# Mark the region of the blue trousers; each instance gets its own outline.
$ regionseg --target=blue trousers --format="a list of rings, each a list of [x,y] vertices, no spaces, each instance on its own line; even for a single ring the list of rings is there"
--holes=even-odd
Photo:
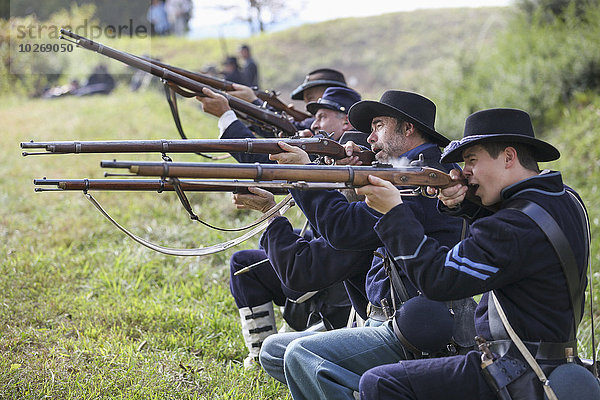
[[[441,358],[404,361],[392,364],[379,366],[368,371],[360,378],[360,400],[384,400],[391,399],[414,400],[436,399],[461,400],[493,400],[497,398],[485,381],[481,372],[480,363],[480,353],[475,350],[465,355]]]
[[[230,260],[230,289],[238,308],[258,306],[272,301],[279,306],[284,306],[286,298],[296,299],[305,293],[294,291],[284,286],[275,272],[268,260],[249,271],[238,275],[234,275],[236,271],[263,260],[267,259],[266,253],[262,250],[243,250],[234,253]]]
[[[388,322],[378,326],[343,329],[320,333],[304,332],[270,336],[263,344],[260,355],[261,364],[272,377],[288,384],[293,399],[354,399],[354,391],[358,392],[360,376],[369,369],[383,364],[394,363],[406,358],[405,352]],[[280,355],[284,351],[283,362]],[[280,371],[283,366],[283,375]]]

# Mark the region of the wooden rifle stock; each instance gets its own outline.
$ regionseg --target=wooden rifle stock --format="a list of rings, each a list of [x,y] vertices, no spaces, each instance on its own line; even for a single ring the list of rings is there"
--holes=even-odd
[[[172,66],[151,58],[145,57],[137,57],[161,67],[219,90],[226,91],[234,91],[233,82],[220,78],[200,73],[194,72],[181,68]],[[278,111],[286,113],[297,121],[302,121],[310,117],[310,114],[290,107],[284,103],[278,98],[278,94],[274,91],[253,89],[256,96],[262,101],[266,103]]]
[[[35,153],[23,152],[23,156],[41,154],[94,153],[136,153],[145,152],[176,153],[216,152],[274,154],[283,152],[277,142],[282,141],[293,146],[299,147],[308,153],[330,157],[334,159],[341,159],[347,157],[343,146],[333,140],[321,137],[313,137],[311,138],[272,139],[252,139],[174,140],[133,140],[111,141],[91,141],[23,142],[19,145],[24,149],[38,148],[45,149],[47,153]],[[374,160],[374,153],[366,150],[356,154],[365,165],[370,165]]]
[[[401,168],[356,166],[288,165],[266,164],[229,164],[158,162],[102,161],[100,165],[104,168],[124,168],[140,176],[151,176],[208,179],[249,179],[257,181],[274,181],[326,183],[336,184],[330,188],[339,188],[340,183],[349,188],[365,186],[369,184],[368,176],[373,175],[388,181],[397,186],[408,186],[445,188],[465,181],[455,181],[446,173],[435,169],[424,167],[411,167]],[[327,184],[320,187],[326,189]]]
[[[172,183],[162,179],[57,179],[34,179],[35,192],[56,191],[97,191],[155,191],[159,193],[166,191],[175,191],[174,187]],[[221,186],[217,182],[205,183],[195,180],[179,180],[178,183],[183,191],[194,192],[219,192],[250,193],[247,186],[243,185],[237,186],[235,182],[224,182]],[[276,195],[287,195],[289,190],[281,188],[263,188]],[[44,186],[54,186],[54,188],[47,188]]]
[[[67,36],[77,40],[77,45],[86,49],[97,52],[108,57],[119,61],[135,68],[142,70],[189,91],[188,96],[205,96],[202,92],[202,88],[208,88],[226,97],[232,109],[237,112],[261,122],[267,125],[274,127],[288,136],[293,136],[296,132],[294,125],[284,116],[270,111],[225,93],[187,77],[152,63],[132,54],[110,48],[101,44],[62,28],[60,31],[61,35]]]

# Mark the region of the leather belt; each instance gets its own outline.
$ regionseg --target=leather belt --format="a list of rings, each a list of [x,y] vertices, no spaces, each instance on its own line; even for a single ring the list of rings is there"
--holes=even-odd
[[[565,349],[569,348],[573,348],[573,355],[577,358],[577,343],[575,340],[561,343],[547,342],[530,342],[524,341],[524,343],[537,360],[553,360],[564,359],[566,358]],[[509,339],[499,340],[488,342],[489,347],[491,351],[497,354],[501,357],[507,352],[513,341]]]
[[[369,302],[367,306],[367,317],[375,321],[384,322],[388,320],[383,310],[383,308],[376,306]]]

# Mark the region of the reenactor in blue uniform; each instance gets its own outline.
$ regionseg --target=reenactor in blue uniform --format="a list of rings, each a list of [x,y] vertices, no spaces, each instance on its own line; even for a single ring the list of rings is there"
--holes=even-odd
[[[267,372],[277,379],[284,379],[295,399],[336,398],[353,398],[361,375],[371,367],[412,357],[395,334],[391,324],[394,308],[402,309],[401,304],[417,295],[417,289],[402,273],[394,278],[395,261],[387,256],[382,242],[373,229],[381,214],[363,202],[349,203],[344,196],[335,191],[294,191],[292,193],[297,203],[313,226],[335,249],[376,252],[366,278],[365,288],[369,306],[359,314],[367,315],[367,327],[337,330],[323,333],[302,332],[271,336],[266,339],[260,354],[260,361]],[[450,141],[434,130],[435,104],[419,94],[402,91],[386,91],[379,101],[360,101],[350,109],[349,120],[359,131],[372,131],[368,139],[378,161],[385,163],[418,161],[422,157],[422,164],[448,171],[454,166],[439,163],[441,153],[439,147],[447,145]],[[460,218],[439,215],[435,199],[418,196],[405,199],[424,226],[428,236],[447,246],[454,246],[460,239],[462,224]],[[326,265],[342,274],[344,265]],[[290,153],[302,153],[302,149],[289,149]],[[395,221],[398,227],[404,226],[403,221]],[[452,335],[451,331],[443,345],[445,346]],[[444,305],[447,315],[449,309]]]
[[[443,190],[439,196],[446,212],[467,217],[471,222],[469,234],[455,246],[445,246],[426,233],[423,223],[390,183],[373,177],[371,184],[356,191],[367,196],[367,204],[384,214],[375,227],[376,233],[403,271],[422,293],[430,299],[448,300],[484,293],[477,307],[475,322],[481,350],[451,357],[404,361],[375,368],[364,374],[360,383],[360,399],[544,399],[543,380],[559,365],[577,359],[576,331],[583,311],[586,269],[588,261],[588,221],[582,201],[573,190],[564,185],[559,171],[539,171],[537,162],[551,161],[559,158],[558,149],[535,137],[529,115],[524,111],[513,109],[490,109],[477,112],[467,118],[463,138],[447,147],[441,162],[465,161],[463,172],[451,171],[454,178],[465,177],[469,182]],[[591,386],[584,396],[598,396],[600,392],[596,379],[591,379]],[[469,188],[480,200],[484,208],[464,199]],[[526,351],[536,358],[531,364],[525,361]],[[542,376],[533,372],[534,364],[541,366]],[[515,344],[523,341],[527,351],[518,350]],[[500,319],[503,311],[507,321]]]
[[[257,359],[260,347],[265,338],[277,332],[274,316],[273,303],[280,306],[285,305],[284,318],[293,329],[302,330],[322,320],[328,329],[339,328],[346,325],[350,308],[350,301],[342,283],[345,278],[332,279],[318,273],[318,267],[314,274],[310,274],[308,263],[310,257],[307,253],[307,249],[314,249],[312,256],[320,260],[317,265],[322,268],[329,263],[344,263],[350,272],[345,277],[356,275],[357,271],[363,271],[362,279],[371,259],[371,253],[357,255],[353,252],[334,252],[328,255],[326,242],[301,235],[292,229],[287,219],[280,218],[286,222],[278,221],[261,239],[261,250],[244,250],[234,253],[230,261],[231,274],[230,287],[240,313],[243,335],[250,354],[245,361],[246,367],[251,367]],[[313,128],[331,131],[334,139],[339,140],[344,132],[352,129],[347,117],[347,112],[353,104],[360,100],[360,95],[352,89],[341,87],[328,87],[321,98],[308,104],[307,109],[317,117],[313,123]],[[275,203],[272,195],[266,191],[251,188],[252,195],[233,195],[238,208],[248,208],[265,211],[271,208]],[[299,264],[306,263],[307,269],[302,272],[305,280],[298,282],[291,280],[277,268],[281,263],[278,258],[284,257],[288,260],[296,255],[300,257],[294,260]],[[240,270],[256,263],[252,270],[246,273],[236,274]],[[275,263],[272,267],[270,260]],[[310,290],[303,289],[310,286]]]

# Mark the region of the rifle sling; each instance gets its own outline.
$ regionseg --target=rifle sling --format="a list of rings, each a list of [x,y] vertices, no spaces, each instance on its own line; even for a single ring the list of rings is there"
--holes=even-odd
[[[237,245],[241,243],[260,232],[269,225],[269,221],[265,221],[253,229],[238,237],[228,241],[214,245],[206,247],[190,249],[182,249],[165,247],[146,240],[132,233],[115,221],[90,194],[83,192],[86,197],[98,210],[98,211],[120,230],[136,242],[159,253],[176,256],[202,256],[216,253]],[[279,212],[283,215],[288,209],[294,205],[290,194],[275,207],[279,207]]]
[[[210,228],[221,231],[232,232],[237,232],[247,230],[257,226],[269,218],[279,210],[278,205],[275,206],[266,212],[259,218],[250,224],[237,228],[221,228],[210,224],[200,219],[197,214],[195,214],[187,197],[181,186],[178,178],[169,178],[169,183],[173,184],[173,188],[179,199],[182,205],[192,220],[196,221]]]
[[[572,331],[569,339],[572,340],[576,337],[577,327],[582,317],[582,306],[585,283],[585,267],[583,275],[579,273],[576,260],[572,249],[564,233],[553,217],[539,205],[530,201],[520,200],[510,207],[523,213],[529,217],[542,230],[554,249],[560,261],[561,266],[566,279],[571,304],[574,317]],[[582,219],[581,223],[585,225],[588,219]],[[578,203],[576,207],[582,216],[579,204]],[[584,229],[584,235],[587,239],[587,229]]]

